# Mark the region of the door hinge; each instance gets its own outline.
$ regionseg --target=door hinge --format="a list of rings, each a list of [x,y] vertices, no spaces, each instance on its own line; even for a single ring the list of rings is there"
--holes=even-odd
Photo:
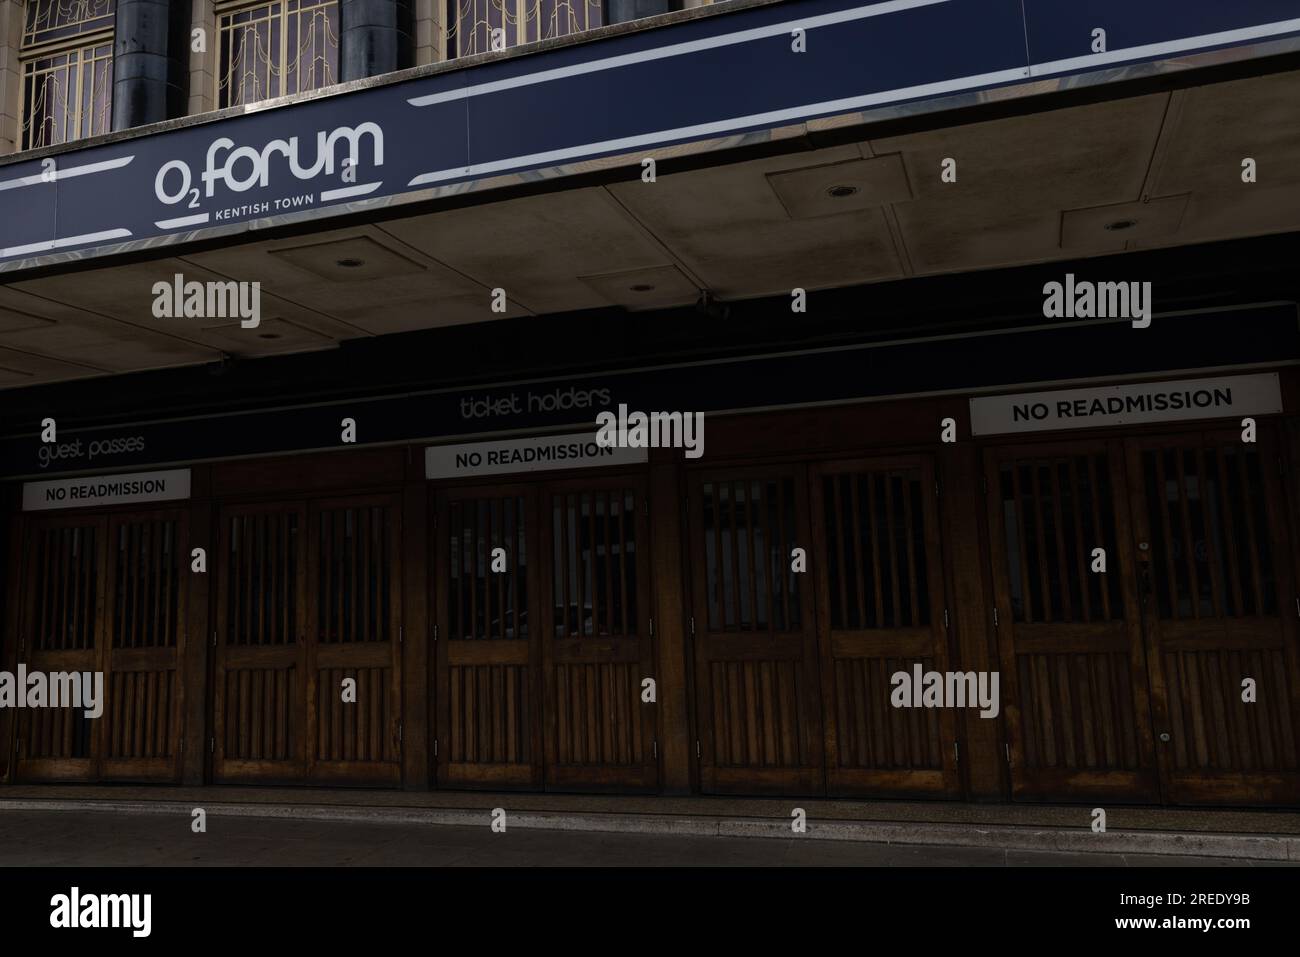
[[[697,758],[700,758],[702,755],[700,742],[697,738],[696,742]]]
[[[994,606],[993,613],[993,624],[996,629],[999,625],[999,620],[998,609]]]
[[[947,629],[949,628],[949,612],[946,607],[943,612],[943,620],[944,628]]]
[[[988,492],[988,482],[986,476],[982,476],[981,481],[983,494],[987,496]]]
[[[658,760],[657,743],[657,739],[652,740],[652,756],[654,760]]]
[[[399,624],[399,643],[402,643],[404,640],[404,627]]]
[[[433,630],[433,639],[435,643],[438,640],[439,632],[439,626],[435,623]]]
[[[399,722],[397,730],[398,732],[398,738],[399,744],[403,741],[403,725]]]
[[[695,635],[695,620],[693,616],[690,617],[690,633],[693,638]]]
[[[215,749],[215,736],[211,736],[209,741],[210,747],[209,746],[210,754],[214,753]]]
[[[435,738],[433,741],[433,754],[435,758],[438,756],[438,739]]]
[[[1296,604],[1297,616],[1300,617],[1300,597],[1296,597]]]
[[[1008,766],[1012,766],[1012,759],[1010,750],[1009,743],[1004,743],[1004,749]]]
[[[954,764],[959,763],[959,743],[954,739],[953,745],[954,759]]]
[[[217,646],[217,632],[215,629],[212,633],[212,646],[215,647]]]
[[[652,617],[649,620],[649,635],[652,639],[654,636],[654,621]]]

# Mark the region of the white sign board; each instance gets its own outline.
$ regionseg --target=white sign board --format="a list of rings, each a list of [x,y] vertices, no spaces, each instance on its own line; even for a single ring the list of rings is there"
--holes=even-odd
[[[532,472],[600,466],[639,464],[648,462],[648,450],[643,448],[602,447],[597,444],[594,432],[441,446],[426,447],[426,479],[441,479]]]
[[[35,511],[188,499],[190,495],[191,473],[189,469],[181,469],[102,476],[97,476],[23,483],[23,511]]]
[[[971,429],[973,435],[981,435],[1091,428],[1170,421],[1278,413],[1283,410],[1279,380],[1276,373],[1160,382],[1134,383],[1100,387],[974,398],[970,400]]]

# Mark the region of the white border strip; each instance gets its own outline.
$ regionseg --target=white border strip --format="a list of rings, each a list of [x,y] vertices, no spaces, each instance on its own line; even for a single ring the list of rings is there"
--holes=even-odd
[[[208,222],[211,215],[207,213],[193,215],[160,221],[155,221],[155,226],[164,229],[168,229],[177,228],[201,224]]]
[[[808,30],[943,3],[951,0],[889,0],[883,3],[849,9],[802,20],[793,20],[771,25],[592,61],[462,88],[408,99],[411,105],[421,107],[468,98],[507,89],[596,72],[777,36],[787,36],[795,29]]]
[[[366,195],[373,192],[382,185],[382,181],[359,185],[338,189],[321,191],[320,200],[324,202],[355,196]]]
[[[99,232],[34,243],[16,247],[11,247],[0,249],[0,259],[35,252],[41,252],[53,250],[79,244],[128,237],[133,235],[128,229],[118,228]]]
[[[989,73],[886,91],[855,97],[821,102],[718,121],[599,142],[421,174],[412,179],[408,185],[417,186],[441,182],[461,176],[509,171],[513,168],[589,156],[596,153],[615,152],[646,145],[659,145],[674,140],[709,136],[745,128],[809,119],[815,114],[846,112],[897,100],[931,97],[976,86],[992,85],[1026,78],[1029,74],[1027,68],[1020,67]]]
[[[1243,41],[1257,40],[1288,33],[1300,31],[1300,17],[1288,20],[1178,40],[1152,44],[1030,65],[1031,75],[1035,77],[1135,59],[1150,59],[1192,48],[1225,45],[1234,45]]]
[[[47,183],[122,167],[133,161],[134,155],[62,169],[56,166],[53,170],[0,182],[0,191],[43,183]]]

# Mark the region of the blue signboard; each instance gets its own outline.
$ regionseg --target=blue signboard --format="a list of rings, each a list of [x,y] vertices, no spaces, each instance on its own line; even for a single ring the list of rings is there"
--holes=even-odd
[[[417,78],[0,166],[0,271],[20,269],[66,255],[85,256],[428,198],[441,188],[497,175],[554,167],[609,155],[645,153],[664,146],[780,127],[817,118],[1168,59],[1229,47],[1248,47],[1300,35],[1300,0],[875,0],[792,0],[423,75]]]

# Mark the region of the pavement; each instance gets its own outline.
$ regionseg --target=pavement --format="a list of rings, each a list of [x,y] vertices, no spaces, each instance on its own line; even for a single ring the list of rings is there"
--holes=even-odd
[[[1108,807],[1106,832],[1093,832],[1091,807],[1078,805],[983,805],[931,802],[544,794],[301,788],[14,785],[0,787],[0,865],[298,864],[308,866],[553,864],[563,866],[638,864],[835,865],[1171,865],[1300,863],[1300,815],[1295,812]],[[207,834],[193,834],[189,827],[195,807],[206,812]],[[506,815],[506,834],[494,833],[490,825],[496,808]],[[803,811],[807,829],[797,835],[791,827],[795,808]]]
[[[319,821],[277,818],[209,816],[204,833],[193,833],[190,813],[127,813],[99,810],[8,811],[0,812],[0,867],[174,866],[251,867],[270,865],[312,867],[398,866],[471,867],[593,866],[882,867],[952,866],[1013,867],[1270,866],[1285,863],[1219,856],[1094,853],[819,840],[803,836],[771,839],[511,828],[508,817],[505,833],[493,833],[487,819],[478,827],[369,822]]]

